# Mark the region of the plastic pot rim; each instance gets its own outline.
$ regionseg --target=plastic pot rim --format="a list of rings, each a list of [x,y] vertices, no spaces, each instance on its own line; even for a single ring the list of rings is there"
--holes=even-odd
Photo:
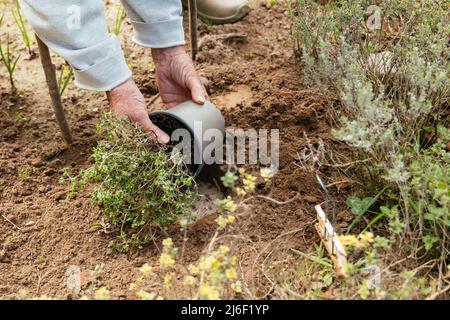
[[[187,123],[184,119],[175,114],[163,110],[161,111],[157,111],[149,113],[150,116],[155,115],[162,115],[170,117],[175,119],[181,123],[184,127],[184,129],[187,129],[190,133],[193,138],[194,138],[194,148],[195,152],[199,152],[199,158],[201,159],[201,163],[199,164],[195,164],[194,162],[194,165],[198,165],[198,167],[194,174],[196,178],[200,173],[204,167],[202,150],[198,149],[198,146],[202,146],[202,141],[200,141],[198,137],[195,135],[193,130]],[[196,144],[197,148],[195,148]],[[195,156],[194,154],[194,158],[195,160]]]

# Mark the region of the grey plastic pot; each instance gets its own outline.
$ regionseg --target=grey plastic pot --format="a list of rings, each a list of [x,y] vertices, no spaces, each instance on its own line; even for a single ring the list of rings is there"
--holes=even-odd
[[[210,102],[206,101],[204,105],[199,105],[192,101],[187,101],[167,110],[153,112],[149,114],[150,118],[154,124],[167,133],[171,137],[176,129],[187,129],[193,142],[192,154],[197,161],[189,168],[195,176],[199,175],[203,168],[205,163],[203,152],[208,145],[214,141],[208,139],[204,139],[204,133],[210,129],[215,129],[219,132],[224,140],[225,134],[225,121],[221,111]]]

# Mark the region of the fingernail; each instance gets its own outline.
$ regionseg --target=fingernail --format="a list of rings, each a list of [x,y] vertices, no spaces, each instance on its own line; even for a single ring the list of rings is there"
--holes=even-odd
[[[198,101],[202,103],[204,103],[206,100],[204,96],[198,96]]]
[[[164,144],[168,144],[170,141],[170,139],[168,135],[161,135],[160,137],[159,135],[158,141],[159,143]]]

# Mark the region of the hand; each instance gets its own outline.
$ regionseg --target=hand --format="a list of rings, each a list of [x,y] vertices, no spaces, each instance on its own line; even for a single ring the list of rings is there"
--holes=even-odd
[[[138,123],[146,134],[150,136],[155,135],[159,143],[163,144],[167,144],[170,140],[169,136],[151,122],[147,111],[145,99],[132,79],[129,80],[108,92],[107,93],[108,100],[111,107],[118,116],[127,116],[133,123]]]
[[[169,108],[191,99],[199,104],[204,104],[208,96],[199,76],[196,71],[192,61],[185,51],[184,46],[178,46],[174,47],[161,49],[152,49],[152,53],[156,68],[156,72],[160,93],[162,100]]]

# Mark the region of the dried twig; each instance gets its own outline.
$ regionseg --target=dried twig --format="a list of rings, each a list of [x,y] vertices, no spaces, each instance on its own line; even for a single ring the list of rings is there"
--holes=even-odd
[[[37,275],[38,281],[37,283],[37,287],[36,291],[38,296],[40,293],[40,289],[42,281],[50,272],[50,271],[45,272],[42,276],[41,273],[41,272],[42,271],[38,270]]]
[[[2,215],[3,218],[12,225],[20,231],[22,232],[22,229],[15,224],[9,219],[4,215]]]
[[[290,203],[294,201],[298,198],[299,194],[297,193],[294,197],[286,201],[281,201],[262,195],[257,195],[253,197],[248,198],[241,202],[243,203],[247,202],[249,200],[256,198],[260,198],[274,203],[278,205],[284,205]]]
[[[450,285],[448,285],[448,286],[441,290],[426,298],[426,300],[434,300],[442,294],[443,294],[450,291]]]
[[[152,105],[160,96],[160,93],[157,93],[155,96],[150,99],[148,105]]]

